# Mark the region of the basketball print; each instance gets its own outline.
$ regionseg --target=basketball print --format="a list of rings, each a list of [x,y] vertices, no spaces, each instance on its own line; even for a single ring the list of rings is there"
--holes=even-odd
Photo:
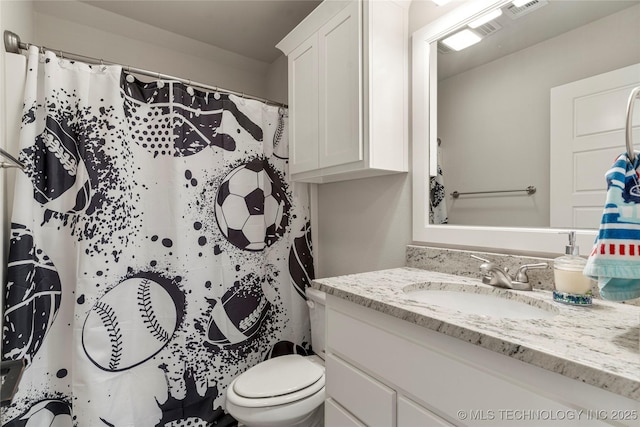
[[[59,121],[48,115],[45,129],[36,139],[33,145],[23,150],[22,156],[28,166],[25,171],[31,180],[34,188],[34,199],[50,210],[61,213],[72,213],[81,211],[88,206],[91,196],[91,187],[85,163],[81,155],[75,133],[71,126],[63,120]]]
[[[52,326],[61,303],[62,288],[59,276],[54,265],[47,255],[35,245],[31,231],[23,225],[12,223],[9,257],[8,262],[6,295],[3,331],[3,358],[12,360],[25,358],[28,365],[41,346],[46,335]]]
[[[223,180],[218,190],[215,201],[215,215],[218,226],[225,238],[232,244],[241,249],[249,251],[260,251],[276,242],[284,233],[288,224],[289,212],[291,205],[287,197],[283,181],[266,159],[258,157],[233,169]]]
[[[238,281],[219,299],[215,299],[210,302],[213,306],[208,331],[208,338],[210,342],[219,346],[239,344],[250,338],[258,332],[270,309],[270,304],[263,292],[257,276],[249,275],[244,278],[244,282]]]
[[[174,300],[167,286],[172,281],[158,277],[152,278],[140,276],[126,279],[109,291],[93,305],[85,320],[82,333],[82,343],[85,354],[97,366],[106,371],[122,371],[141,364],[155,355],[168,343],[179,324],[182,305]]]

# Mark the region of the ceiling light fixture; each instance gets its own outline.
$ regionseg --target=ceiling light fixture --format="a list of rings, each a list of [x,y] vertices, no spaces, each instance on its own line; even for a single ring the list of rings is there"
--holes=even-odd
[[[432,0],[432,2],[439,6],[441,6],[449,2],[451,0]]]
[[[513,6],[518,7],[524,6],[526,4],[532,1],[533,0],[515,0],[512,2]]]
[[[448,37],[441,42],[446,45],[446,46],[456,51],[459,51],[463,49],[479,42],[482,38],[474,32],[468,29],[465,29]]]
[[[481,26],[488,22],[493,20],[502,15],[502,11],[501,9],[497,9],[484,15],[468,24],[469,28],[476,28]]]

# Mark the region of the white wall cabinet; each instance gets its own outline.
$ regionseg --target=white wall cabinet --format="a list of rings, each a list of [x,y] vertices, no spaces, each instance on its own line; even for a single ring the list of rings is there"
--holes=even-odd
[[[563,426],[638,426],[640,403],[540,368],[329,295],[327,299],[327,331],[326,392],[331,405],[327,411],[338,412],[347,418],[369,426],[404,427],[429,426],[539,426],[544,424]]]
[[[276,46],[288,56],[289,123],[290,127],[289,151],[291,176],[294,181],[322,183],[408,171],[408,137],[407,133],[408,103],[408,39],[407,24],[408,2],[390,0],[352,1],[325,1]]]

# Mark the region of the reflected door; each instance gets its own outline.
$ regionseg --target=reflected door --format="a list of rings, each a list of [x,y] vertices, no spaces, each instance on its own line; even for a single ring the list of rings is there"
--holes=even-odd
[[[550,226],[558,228],[582,228],[593,229],[599,226],[605,200],[606,184],[604,176],[618,155],[625,152],[625,125],[627,100],[632,89],[640,85],[640,64],[637,64],[560,86],[551,89],[550,128]],[[634,120],[634,141],[637,141],[635,150],[640,150],[640,109],[636,108]]]

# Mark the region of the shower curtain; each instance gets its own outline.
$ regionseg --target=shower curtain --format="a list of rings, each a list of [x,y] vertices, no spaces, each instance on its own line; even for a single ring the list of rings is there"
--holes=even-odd
[[[313,276],[310,234],[308,187],[288,180],[287,153],[287,110],[226,94],[202,92],[180,83],[169,81],[142,82],[115,66],[94,66],[62,59],[49,52],[43,55],[33,46],[29,52],[20,157],[27,169],[17,178],[11,230],[2,337],[4,360],[24,358],[28,364],[13,403],[2,410],[3,426],[115,426],[120,427],[234,425],[234,420],[224,413],[224,392],[234,377],[262,360],[286,353],[310,353],[310,330],[304,292]]]

